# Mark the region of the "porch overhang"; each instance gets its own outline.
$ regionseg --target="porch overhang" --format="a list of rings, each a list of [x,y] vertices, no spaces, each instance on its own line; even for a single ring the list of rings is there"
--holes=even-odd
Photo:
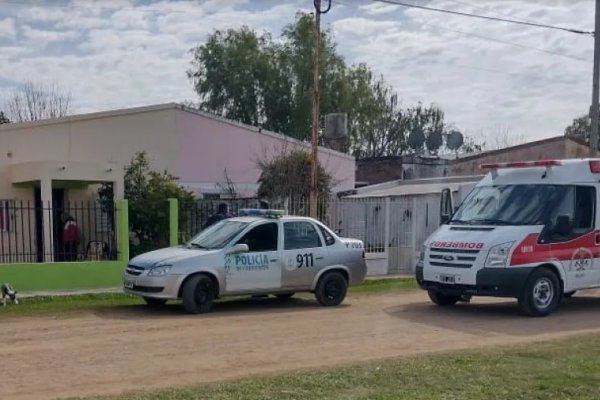
[[[112,163],[76,162],[48,161],[35,161],[31,162],[16,163],[9,166],[9,172],[10,180],[13,185],[19,185],[36,184],[46,181],[58,181],[84,184],[113,183],[115,187],[115,199],[120,199],[124,196],[122,191],[123,185],[124,174],[122,166]]]

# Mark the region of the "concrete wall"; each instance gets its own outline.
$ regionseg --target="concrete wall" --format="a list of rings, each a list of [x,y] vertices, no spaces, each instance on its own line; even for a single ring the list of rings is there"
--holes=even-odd
[[[192,188],[210,190],[215,191],[215,183],[225,181],[225,168],[229,179],[246,193],[253,193],[256,189],[256,183],[260,175],[257,161],[271,158],[280,154],[284,151],[301,148],[309,150],[309,145],[283,136],[261,131],[229,121],[215,119],[191,112],[178,110],[176,116],[178,155],[176,172],[182,182]],[[332,176],[338,190],[354,189],[355,162],[353,157],[324,148],[319,148],[319,161]]]
[[[564,137],[558,137],[525,144],[504,149],[489,152],[453,161],[450,166],[450,175],[476,175],[481,173],[480,165],[484,163],[491,163],[515,161],[524,161],[546,159],[554,159],[577,158],[587,156],[587,146]]]
[[[385,157],[370,159],[356,160],[356,182],[365,182],[371,185],[395,180],[406,179],[418,179],[438,177],[447,175],[448,171],[447,160],[423,158],[417,156],[407,155],[398,157]]]

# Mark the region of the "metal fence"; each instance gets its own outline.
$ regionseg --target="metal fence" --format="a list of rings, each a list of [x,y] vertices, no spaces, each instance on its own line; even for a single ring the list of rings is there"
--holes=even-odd
[[[50,203],[44,203],[28,201],[14,200],[0,203],[0,263],[70,262],[83,261],[117,260],[116,221],[117,208],[114,203],[82,202],[67,202],[61,207],[54,206]]]

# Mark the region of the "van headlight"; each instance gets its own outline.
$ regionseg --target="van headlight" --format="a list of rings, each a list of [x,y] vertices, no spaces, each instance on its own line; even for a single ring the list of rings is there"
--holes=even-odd
[[[159,264],[151,269],[148,274],[148,276],[155,276],[153,277],[163,276],[167,274],[171,270],[172,266],[173,265],[167,264]]]
[[[425,246],[423,245],[421,245],[417,253],[417,266],[422,266],[424,265],[425,253]]]
[[[501,268],[506,267],[508,260],[509,255],[512,248],[515,242],[509,242],[500,244],[492,247],[489,251],[486,259],[485,266],[487,268]]]

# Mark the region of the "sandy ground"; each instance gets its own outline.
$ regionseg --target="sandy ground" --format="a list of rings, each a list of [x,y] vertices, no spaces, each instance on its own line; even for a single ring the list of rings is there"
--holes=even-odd
[[[481,299],[449,309],[441,309],[430,304],[424,292],[418,291],[407,294],[350,296],[342,306],[335,308],[321,308],[313,300],[295,299],[285,302],[275,299],[255,299],[218,304],[210,315],[192,316],[184,314],[176,304],[156,311],[141,306],[104,309],[91,313],[57,317],[0,318],[0,360],[0,399],[50,399],[74,396],[121,393],[126,391],[192,384],[262,374],[315,368],[390,357],[405,356],[448,350],[519,343],[600,330],[600,297],[595,293],[565,301],[559,310],[550,317],[539,319],[520,316],[515,302],[495,299]]]

